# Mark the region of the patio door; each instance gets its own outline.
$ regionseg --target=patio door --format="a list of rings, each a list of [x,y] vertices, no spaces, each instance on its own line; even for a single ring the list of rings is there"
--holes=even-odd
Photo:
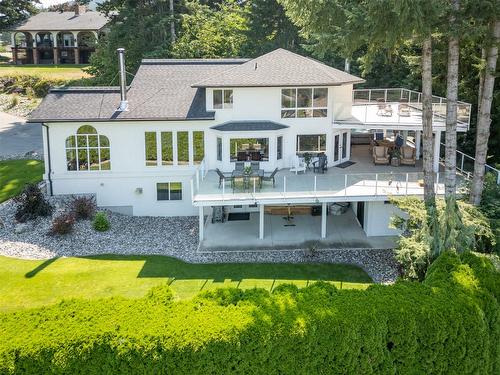
[[[342,132],[337,132],[333,134],[333,160],[332,165],[336,165],[344,162],[349,160],[349,154],[348,150],[349,144],[349,131],[340,131]]]

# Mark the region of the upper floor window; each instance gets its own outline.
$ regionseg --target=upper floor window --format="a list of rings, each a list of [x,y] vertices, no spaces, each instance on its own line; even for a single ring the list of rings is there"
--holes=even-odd
[[[98,134],[95,128],[89,125],[82,125],[77,131],[76,135],[69,136],[66,140],[66,148],[67,170],[72,171],[89,171],[110,170],[110,144],[109,140],[106,136]]]
[[[185,131],[180,131],[174,132],[170,131],[164,132],[149,131],[145,133],[145,162],[146,166],[163,166],[182,165],[199,164],[203,161],[205,152],[204,143],[204,131],[195,131],[191,132]]]
[[[213,90],[213,109],[228,109],[233,107],[233,90],[221,89],[215,89],[217,90]]]
[[[327,117],[328,95],[328,88],[288,88],[281,90],[281,118],[296,118],[319,117]]]

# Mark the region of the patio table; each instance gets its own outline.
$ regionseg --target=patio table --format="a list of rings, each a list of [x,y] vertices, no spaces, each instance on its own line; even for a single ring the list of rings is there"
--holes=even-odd
[[[238,170],[233,170],[231,174],[232,178],[237,177],[243,177],[245,182],[244,181],[244,185],[248,188],[250,187],[250,178],[253,177],[258,177],[259,179],[259,189],[262,185],[262,179],[264,176],[264,169],[260,169],[256,171],[252,171],[251,173],[245,173],[244,171]]]

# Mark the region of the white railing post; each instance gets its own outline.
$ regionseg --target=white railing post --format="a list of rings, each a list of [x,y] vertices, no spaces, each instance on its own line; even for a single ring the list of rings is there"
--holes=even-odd
[[[283,176],[283,192],[286,193],[286,176]]]
[[[388,90],[386,88],[384,91],[384,102],[387,102],[387,94]]]
[[[463,175],[464,160],[465,154],[463,153],[461,153],[462,157],[461,162],[461,166],[460,170]]]
[[[371,94],[372,90],[370,88],[368,91],[368,103],[371,103]]]
[[[225,178],[223,178],[222,181],[222,192],[223,198],[224,200],[225,188]]]
[[[344,181],[344,194],[346,197],[347,193],[347,180],[348,176],[349,175],[345,174]]]
[[[317,190],[317,177],[315,174],[314,179],[314,192],[318,191]]]
[[[438,193],[439,187],[439,172],[436,172],[436,185],[435,189],[436,193]]]
[[[408,195],[408,189],[409,177],[409,173],[406,173],[406,186],[405,195]]]
[[[254,177],[253,182],[253,192],[255,195],[256,191],[256,181]]]
[[[378,173],[376,173],[375,176],[375,195],[378,195]]]
[[[194,186],[192,178],[190,181],[191,195],[191,199],[193,203],[194,201]]]
[[[197,169],[196,176],[196,185],[198,191],[200,188],[200,173],[199,169]]]

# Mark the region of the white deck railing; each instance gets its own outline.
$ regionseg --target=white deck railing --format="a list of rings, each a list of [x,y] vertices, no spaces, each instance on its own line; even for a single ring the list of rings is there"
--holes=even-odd
[[[475,158],[458,150],[456,152],[456,168],[459,173],[464,176],[468,179],[472,178],[474,172],[474,168]],[[500,186],[500,170],[490,165],[485,164],[485,173],[492,173],[496,175],[496,181]],[[445,144],[441,142],[441,150],[440,155],[445,155]],[[444,157],[441,156],[440,159],[443,164],[444,162]]]
[[[354,89],[352,95],[353,115],[364,123],[392,123],[414,125],[421,121],[422,107],[422,94],[416,91],[402,88],[388,88],[384,89]],[[432,95],[433,123],[445,123],[446,111],[447,98]],[[457,112],[458,124],[468,128],[470,123],[471,111],[471,104],[459,101],[457,103]],[[387,109],[382,108],[383,104],[387,104]],[[348,122],[348,120],[340,120],[337,122]]]
[[[247,201],[255,202],[260,201],[271,201],[282,200],[288,202],[303,200],[337,199],[344,200],[348,197],[377,197],[419,195],[423,195],[423,173],[415,172],[413,173],[375,173],[339,174],[327,176],[293,175],[280,176],[276,178],[276,187],[272,188],[272,183],[266,183],[261,190],[256,180],[251,180],[250,186],[243,190],[239,189],[233,190],[229,183],[229,179],[222,181],[221,187],[217,188],[219,182],[218,178],[206,178],[202,186],[198,183],[192,187],[192,203],[212,202]],[[437,172],[435,190],[437,194],[444,194],[444,186],[441,175]],[[463,187],[461,186],[457,190],[463,193]]]

